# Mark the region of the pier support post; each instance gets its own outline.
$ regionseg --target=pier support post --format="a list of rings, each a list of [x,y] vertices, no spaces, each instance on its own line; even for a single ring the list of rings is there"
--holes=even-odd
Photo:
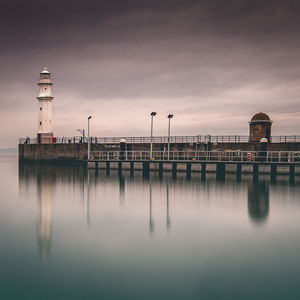
[[[119,161],[118,164],[118,173],[121,174],[122,174],[122,162]]]
[[[219,180],[223,180],[221,181],[225,180],[225,163],[217,163],[216,166],[216,179]]]
[[[173,162],[172,165],[172,178],[175,179],[176,179],[177,173],[177,163]]]
[[[201,166],[201,180],[204,181],[206,180],[206,163],[202,163]]]
[[[143,177],[149,177],[150,173],[150,163],[148,162],[143,162],[143,167],[142,169]]]
[[[191,179],[191,163],[187,163],[186,166],[186,177],[188,180]]]
[[[271,167],[271,171],[270,175],[271,183],[275,183],[274,184],[276,183],[277,171],[277,166],[276,164],[272,164]]]
[[[106,175],[109,175],[110,173],[110,162],[106,162]]]
[[[97,178],[98,174],[98,162],[95,162],[95,175]]]
[[[163,174],[163,162],[159,162],[159,177],[162,178]]]
[[[134,162],[130,162],[130,176],[131,178],[134,174]]]
[[[254,165],[253,163],[253,182],[257,183],[258,181],[259,167],[259,165],[255,163]]]
[[[295,176],[295,167],[294,165],[290,165],[289,170],[289,180],[290,184],[294,184]]]
[[[236,167],[237,167],[236,172],[236,181],[239,182],[241,181],[242,166],[239,162]]]

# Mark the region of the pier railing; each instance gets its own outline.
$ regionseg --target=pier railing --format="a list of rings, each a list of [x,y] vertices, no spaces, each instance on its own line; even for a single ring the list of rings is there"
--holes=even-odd
[[[195,136],[170,136],[170,143],[236,143],[245,143],[249,142],[249,136],[243,135],[223,135],[219,136],[215,135],[199,135]],[[121,139],[124,139],[128,143],[133,143],[150,144],[150,137],[90,137],[91,143],[96,144],[119,144]],[[79,143],[87,143],[88,141],[86,137],[84,138],[81,136],[75,136],[73,137],[55,137],[52,142],[58,144]],[[288,135],[283,136],[273,136],[270,138],[270,142],[277,143],[293,143],[300,142],[300,135]],[[37,144],[37,138],[19,138],[19,144]],[[168,136],[154,136],[153,139],[153,143],[168,143]]]
[[[168,160],[168,151],[152,151],[152,159],[150,156],[150,151],[92,151],[90,155],[90,161],[147,161],[151,160],[156,161],[191,161],[234,162],[266,162],[270,163],[274,162],[279,163],[300,163],[300,151],[170,151]]]

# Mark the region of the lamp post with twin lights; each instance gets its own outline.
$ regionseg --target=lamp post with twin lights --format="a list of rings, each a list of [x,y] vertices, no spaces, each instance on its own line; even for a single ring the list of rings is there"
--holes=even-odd
[[[172,114],[170,114],[167,116],[169,120],[168,125],[168,150],[167,148],[168,152],[168,161],[170,157],[170,123],[171,117],[172,119],[174,115]]]
[[[88,119],[88,160],[90,160],[90,120],[92,117],[93,116],[89,116]]]
[[[153,117],[158,113],[154,112],[151,112],[151,128],[150,143],[150,160],[152,160],[152,148],[153,144],[152,146],[153,142]]]

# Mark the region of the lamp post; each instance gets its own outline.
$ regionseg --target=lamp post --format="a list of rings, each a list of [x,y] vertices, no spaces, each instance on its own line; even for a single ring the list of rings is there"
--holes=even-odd
[[[90,158],[90,120],[92,117],[93,116],[89,116],[88,119],[88,162]]]
[[[82,136],[82,140],[83,138],[82,142],[86,141],[85,140],[85,130],[83,129],[77,129],[77,130]]]
[[[153,136],[153,117],[158,113],[154,112],[151,112],[151,129],[150,144],[150,160],[152,160],[152,152]]]
[[[168,125],[168,159],[169,161],[170,153],[170,123],[171,117],[172,119],[174,115],[172,114],[170,114],[167,116],[169,120]]]

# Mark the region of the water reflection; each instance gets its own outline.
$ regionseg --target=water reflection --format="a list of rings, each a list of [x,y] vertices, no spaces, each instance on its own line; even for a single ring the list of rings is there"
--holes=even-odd
[[[142,176],[142,172],[122,172],[112,171],[108,175],[104,169],[97,172],[80,167],[69,167],[26,165],[19,165],[19,187],[22,195],[29,194],[34,187],[38,206],[37,238],[40,256],[45,259],[49,256],[52,232],[52,214],[54,199],[56,199],[55,203],[61,204],[67,201],[68,211],[72,211],[76,207],[82,207],[80,213],[86,221],[86,225],[90,227],[100,221],[98,215],[108,209],[111,214],[116,214],[120,209],[131,218],[131,213],[138,216],[151,236],[163,229],[169,231],[178,224],[178,215],[185,217],[193,213],[209,213],[211,208],[217,215],[225,208],[235,210],[247,207],[246,217],[251,219],[255,225],[267,222],[270,213],[269,208],[269,182],[265,180],[257,183],[252,181],[252,176],[237,182],[236,175],[226,176],[226,180],[222,182],[216,181],[215,174],[194,174],[186,181],[186,173],[178,173],[175,180],[171,173],[166,173],[162,176],[152,172],[149,177]],[[172,216],[176,223],[171,222],[170,206],[172,210]],[[279,189],[279,184],[270,186],[274,189]],[[285,188],[289,188],[288,179]],[[204,209],[200,212],[199,207]]]
[[[83,168],[62,168],[50,166],[29,165],[19,164],[19,185],[21,194],[29,194],[32,186],[36,186],[37,199],[38,203],[37,234],[37,240],[40,257],[44,260],[48,259],[50,253],[52,229],[52,217],[53,201],[55,197],[55,192],[57,180],[62,182],[60,183],[73,183],[73,187],[77,185],[79,186],[81,191],[80,195],[83,202],[85,198],[85,180],[87,176],[87,223],[89,224],[90,217],[89,216],[89,195],[90,191],[89,176],[85,173]]]
[[[50,299],[96,299],[100,297],[115,299],[165,299],[167,294],[172,299],[184,299],[187,294],[189,299],[218,299],[223,296],[229,299],[254,299],[263,294],[270,298],[286,299],[286,288],[280,293],[275,288],[285,286],[292,287],[294,295],[299,294],[299,267],[297,252],[299,248],[298,230],[300,217],[299,187],[299,177],[295,178],[295,186],[290,186],[288,177],[278,176],[276,184],[270,184],[270,175],[260,174],[258,184],[252,183],[252,174],[242,174],[240,182],[236,182],[236,174],[227,174],[224,182],[216,181],[216,174],[207,172],[205,181],[201,180],[201,173],[192,173],[188,181],[184,172],[178,172],[176,180],[172,179],[172,172],[164,172],[160,179],[158,172],[151,172],[148,179],[142,177],[142,171],[136,170],[133,174],[123,169],[121,178],[117,170],[111,170],[110,176],[106,176],[106,171],[99,169],[98,173],[78,167],[20,165],[19,182],[19,197],[15,196],[15,173],[11,177],[3,171],[3,196],[0,202],[1,224],[0,228],[2,235],[1,256],[2,280],[7,296],[0,299],[41,299],[46,296]],[[215,286],[220,286],[222,294],[214,294]],[[268,224],[259,228],[259,235],[256,224]],[[7,186],[9,182],[13,182],[12,189]],[[47,259],[46,266],[40,258]],[[288,273],[292,276],[278,276]]]
[[[87,206],[86,204],[87,211],[87,215],[86,217],[88,227],[90,224],[90,175],[88,171],[87,176]],[[83,196],[84,198],[84,194],[83,192]],[[84,199],[83,197],[83,201],[84,203]],[[84,176],[83,179],[84,181]]]
[[[154,232],[154,223],[152,215],[152,183],[150,182],[149,188],[150,186],[149,193],[150,191],[149,196],[149,230],[150,234],[153,234]]]
[[[167,230],[170,230],[171,226],[171,223],[169,211],[169,185],[168,181],[166,185],[166,190],[167,194],[166,196],[167,200],[166,205],[167,210],[166,219],[166,224]]]
[[[269,215],[269,186],[268,182],[249,182],[248,185],[248,210],[249,216],[254,223],[260,224],[266,222],[267,219]]]
[[[40,254],[43,259],[47,259],[50,251],[51,234],[52,220],[52,206],[53,196],[55,185],[55,178],[52,176],[47,176],[47,172],[46,174],[39,172],[37,179],[38,205],[39,204],[38,229],[38,242],[39,250]]]
[[[29,188],[33,182],[36,186],[38,206],[37,234],[38,247],[40,255],[43,260],[47,260],[50,252],[51,239],[52,225],[52,209],[55,190],[56,178],[56,174],[53,169],[46,166],[45,167],[35,166],[27,166],[21,165],[19,169],[19,180],[20,184],[21,192],[25,190],[26,193],[28,193],[27,189]]]
[[[119,180],[119,194],[120,202],[120,206],[123,206],[125,201],[125,179],[123,175],[122,174],[118,174]]]

